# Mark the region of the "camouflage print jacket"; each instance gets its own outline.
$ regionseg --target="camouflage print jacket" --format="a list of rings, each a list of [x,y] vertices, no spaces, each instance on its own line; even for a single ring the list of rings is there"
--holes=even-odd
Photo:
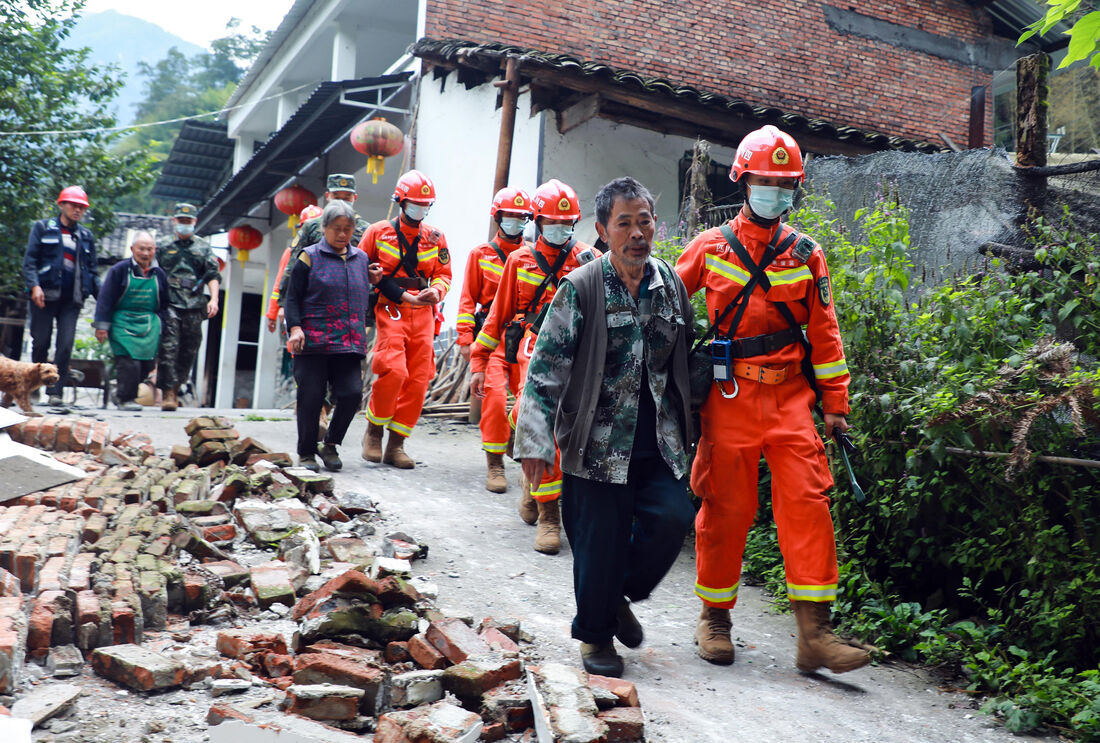
[[[320,243],[323,236],[320,216],[305,221],[301,224],[295,237],[290,246],[291,254],[287,265],[291,267],[295,266],[299,256],[306,247]],[[349,247],[356,247],[370,223],[356,214],[356,221]],[[283,299],[288,289],[291,271],[287,270],[282,275],[278,289],[279,305],[283,307]]]
[[[157,244],[156,257],[157,263],[165,272],[168,278],[170,306],[179,309],[203,309],[208,302],[204,290],[209,282],[221,279],[217,261],[209,244],[205,239],[198,237],[179,239],[172,235],[160,239]]]
[[[626,484],[638,417],[643,362],[646,366],[650,391],[657,404],[656,433],[660,454],[676,477],[687,474],[687,443],[692,423],[688,407],[687,353],[691,345],[692,310],[685,288],[667,263],[651,258],[647,272],[651,304],[647,318],[641,315],[647,303],[633,299],[610,262],[610,254],[567,275],[559,288],[537,340],[521,398],[515,444],[515,457],[553,461],[556,441],[561,451],[562,471],[596,481]],[[603,293],[589,289],[602,285]]]

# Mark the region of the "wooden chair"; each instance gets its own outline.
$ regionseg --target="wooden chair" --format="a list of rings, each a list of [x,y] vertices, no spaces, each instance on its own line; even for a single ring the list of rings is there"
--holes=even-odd
[[[110,379],[105,361],[100,360],[86,359],[71,359],[69,367],[70,371],[69,385],[73,390],[73,398],[75,403],[79,388],[98,389],[102,394],[101,408],[107,408],[110,396]],[[80,373],[73,375],[73,371]]]

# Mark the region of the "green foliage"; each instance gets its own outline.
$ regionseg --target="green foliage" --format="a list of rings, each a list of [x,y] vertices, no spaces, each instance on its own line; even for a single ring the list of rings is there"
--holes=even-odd
[[[1047,7],[1044,17],[1029,25],[1018,40],[1017,46],[1035,35],[1043,36],[1055,26],[1064,21],[1072,24],[1067,33],[1070,37],[1066,56],[1060,64],[1059,69],[1066,67],[1080,60],[1091,58],[1089,64],[1095,68],[1100,68],[1100,54],[1096,51],[1100,43],[1100,11],[1094,9],[1092,3],[1081,0],[1047,0]]]
[[[79,0],[0,0],[0,295],[18,295],[24,291],[20,266],[31,222],[56,213],[56,196],[64,186],[78,184],[88,191],[91,207],[85,221],[97,237],[109,233],[115,226],[113,208],[118,199],[147,182],[150,176],[144,154],[137,150],[121,155],[111,154],[110,147],[117,135],[102,131],[117,125],[108,108],[120,85],[116,69],[92,69],[87,62],[88,50],[61,47],[73,24],[72,14],[83,6]],[[98,130],[79,134],[16,134],[20,132],[72,131],[86,129]]]
[[[166,57],[154,64],[140,63],[140,73],[145,79],[144,97],[136,109],[135,124],[149,124],[162,121],[170,122],[136,129],[117,145],[116,152],[123,153],[146,150],[151,154],[156,172],[169,155],[183,123],[175,120],[222,109],[251,62],[262,49],[269,36],[254,26],[247,32],[240,31],[240,21],[232,18],[226,26],[227,36],[212,42],[210,51],[189,58],[174,47],[168,50]],[[120,208],[138,213],[155,213],[164,210],[168,205],[152,197],[150,186],[124,201]]]
[[[892,656],[933,665],[959,677],[966,689],[991,695],[985,708],[1016,733],[1049,726],[1080,740],[1100,741],[1100,482],[1096,470],[1036,461],[1036,454],[1100,460],[1100,236],[1078,234],[1068,219],[1056,225],[1037,220],[1028,227],[1040,270],[992,261],[936,287],[919,286],[920,274],[910,259],[906,208],[892,201],[857,212],[858,237],[847,233],[827,202],[810,198],[791,222],[819,240],[828,254],[838,317],[852,374],[852,431],[862,453],[853,463],[869,499],[856,504],[838,467],[833,507],[841,566],[836,616],[846,630],[866,638]],[[767,481],[762,479],[760,516],[746,547],[745,574],[784,596],[782,565],[767,504]]]

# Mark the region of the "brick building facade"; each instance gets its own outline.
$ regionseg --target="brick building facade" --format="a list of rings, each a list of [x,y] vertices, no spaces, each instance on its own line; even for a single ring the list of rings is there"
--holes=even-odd
[[[570,55],[681,83],[839,124],[939,144],[941,133],[964,145],[967,139],[972,87],[989,85],[993,71],[1003,66],[1010,41],[994,37],[988,10],[981,4],[958,0],[893,0],[878,5],[826,4],[815,0],[765,3],[743,0],[570,0],[532,5],[532,12],[519,13],[500,1],[427,0],[425,35],[430,38],[455,38],[478,43],[499,42]],[[986,140],[991,143],[991,126],[985,126]]]

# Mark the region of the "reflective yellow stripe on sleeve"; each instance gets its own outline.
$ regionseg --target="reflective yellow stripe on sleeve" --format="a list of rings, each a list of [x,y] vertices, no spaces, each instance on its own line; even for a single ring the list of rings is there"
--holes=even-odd
[[[844,375],[849,373],[846,360],[842,358],[838,361],[834,361],[821,364],[813,364],[815,379],[820,380],[833,378]]]
[[[477,343],[490,350],[495,350],[501,341],[490,336],[483,330],[478,335],[476,339]]]
[[[517,269],[517,279],[524,282],[537,286],[540,285],[545,277],[541,274],[539,274],[523,269]]]
[[[747,271],[738,265],[731,263],[711,254],[707,254],[705,258],[705,268],[742,286],[746,285],[751,276]]]
[[[470,313],[460,313],[457,317],[456,324],[468,324],[472,325],[475,324],[476,320],[474,315]]]

